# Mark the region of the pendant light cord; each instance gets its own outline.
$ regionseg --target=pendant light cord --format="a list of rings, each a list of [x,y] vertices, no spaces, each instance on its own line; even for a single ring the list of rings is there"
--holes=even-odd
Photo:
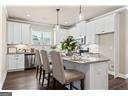
[[[80,15],[82,11],[81,6],[80,4],[80,8],[79,13]]]
[[[59,13],[60,9],[56,9],[57,13],[57,25],[59,25]]]

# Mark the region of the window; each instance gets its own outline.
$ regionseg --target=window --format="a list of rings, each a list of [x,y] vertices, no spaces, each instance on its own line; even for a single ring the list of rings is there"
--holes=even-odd
[[[32,44],[37,45],[51,45],[52,40],[52,36],[51,31],[46,31],[40,30],[42,31],[32,30]]]

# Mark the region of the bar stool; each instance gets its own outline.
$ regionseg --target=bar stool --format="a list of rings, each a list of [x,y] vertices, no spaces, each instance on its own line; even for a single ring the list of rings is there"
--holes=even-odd
[[[63,86],[70,85],[70,89],[72,89],[73,85],[72,87],[74,81],[76,81],[80,80],[81,81],[81,85],[80,83],[82,91],[84,88],[84,80],[85,76],[84,73],[81,72],[73,69],[65,69],[64,71],[63,62],[63,61],[59,52],[54,51],[50,51],[52,52],[49,54],[51,54],[51,58],[53,67],[53,76],[54,80],[53,86],[54,88],[56,80],[60,82]]]
[[[38,74],[42,72],[43,66],[42,64],[40,55],[39,50],[35,50],[35,58],[36,70],[36,78],[38,79],[39,78],[39,82],[40,82],[41,76],[41,74]],[[38,77],[38,76],[39,76],[39,77]]]
[[[48,82],[47,85],[49,87],[51,75],[52,75],[52,65],[50,64],[48,56],[47,51],[43,50],[40,51],[41,55],[41,58],[43,66],[43,74],[42,85],[42,87],[44,83],[44,79],[47,79]],[[48,75],[47,77],[45,76]],[[41,74],[41,73],[40,72],[40,74]]]

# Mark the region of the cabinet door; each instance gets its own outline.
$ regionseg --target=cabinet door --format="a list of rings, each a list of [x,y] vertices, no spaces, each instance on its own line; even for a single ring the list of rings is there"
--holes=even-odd
[[[109,15],[98,19],[94,21],[96,21],[96,34],[108,33],[109,32],[114,32],[114,24],[115,26],[114,21],[114,14],[111,15]]]
[[[16,69],[23,69],[24,67],[24,54],[17,54],[15,57],[17,63],[16,67],[18,68]]]
[[[91,67],[92,71],[91,69],[92,74],[91,72],[92,75],[91,80],[91,89],[99,89],[97,90],[102,89],[100,90],[104,89],[107,90],[108,88],[108,66],[107,62],[100,62],[102,63],[97,64],[99,63],[95,64],[92,64]]]
[[[14,27],[14,23],[12,22],[7,22],[7,43],[9,44],[13,44],[13,38],[14,38],[13,36],[14,32],[13,34]]]
[[[22,24],[22,43],[25,44],[29,44],[31,40],[30,39],[30,25],[28,24]]]
[[[92,22],[87,23],[87,27],[86,38],[86,42],[87,44],[91,44],[95,43],[95,22],[91,21]]]
[[[70,31],[70,36],[74,36],[72,37],[76,38],[77,30],[76,31],[76,26],[72,27],[69,31]]]
[[[24,68],[24,63],[25,65],[24,60],[24,54],[10,54],[12,55],[7,55],[8,71],[9,70],[22,69]]]
[[[14,34],[14,43],[17,44],[21,43],[22,34],[21,33],[21,23],[16,23],[15,21],[14,26],[14,31],[13,29],[14,33],[13,36]]]
[[[15,59],[15,55],[7,55],[8,66],[8,70],[12,70],[17,69]]]
[[[76,36],[80,35],[78,36],[85,36],[86,27],[86,23],[87,22],[83,21],[77,24],[77,31],[78,35]]]
[[[96,34],[101,34],[105,32],[105,18],[102,18],[95,20],[95,22]]]
[[[114,25],[115,27],[114,16],[116,15],[113,14],[111,15],[109,15],[105,17],[105,32],[108,32],[106,33],[110,32],[114,32]]]

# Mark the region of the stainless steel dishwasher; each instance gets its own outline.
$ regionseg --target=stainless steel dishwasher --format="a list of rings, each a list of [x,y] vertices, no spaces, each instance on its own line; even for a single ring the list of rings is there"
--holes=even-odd
[[[28,69],[36,67],[35,66],[35,54],[33,53],[26,53],[25,56],[25,69]]]

